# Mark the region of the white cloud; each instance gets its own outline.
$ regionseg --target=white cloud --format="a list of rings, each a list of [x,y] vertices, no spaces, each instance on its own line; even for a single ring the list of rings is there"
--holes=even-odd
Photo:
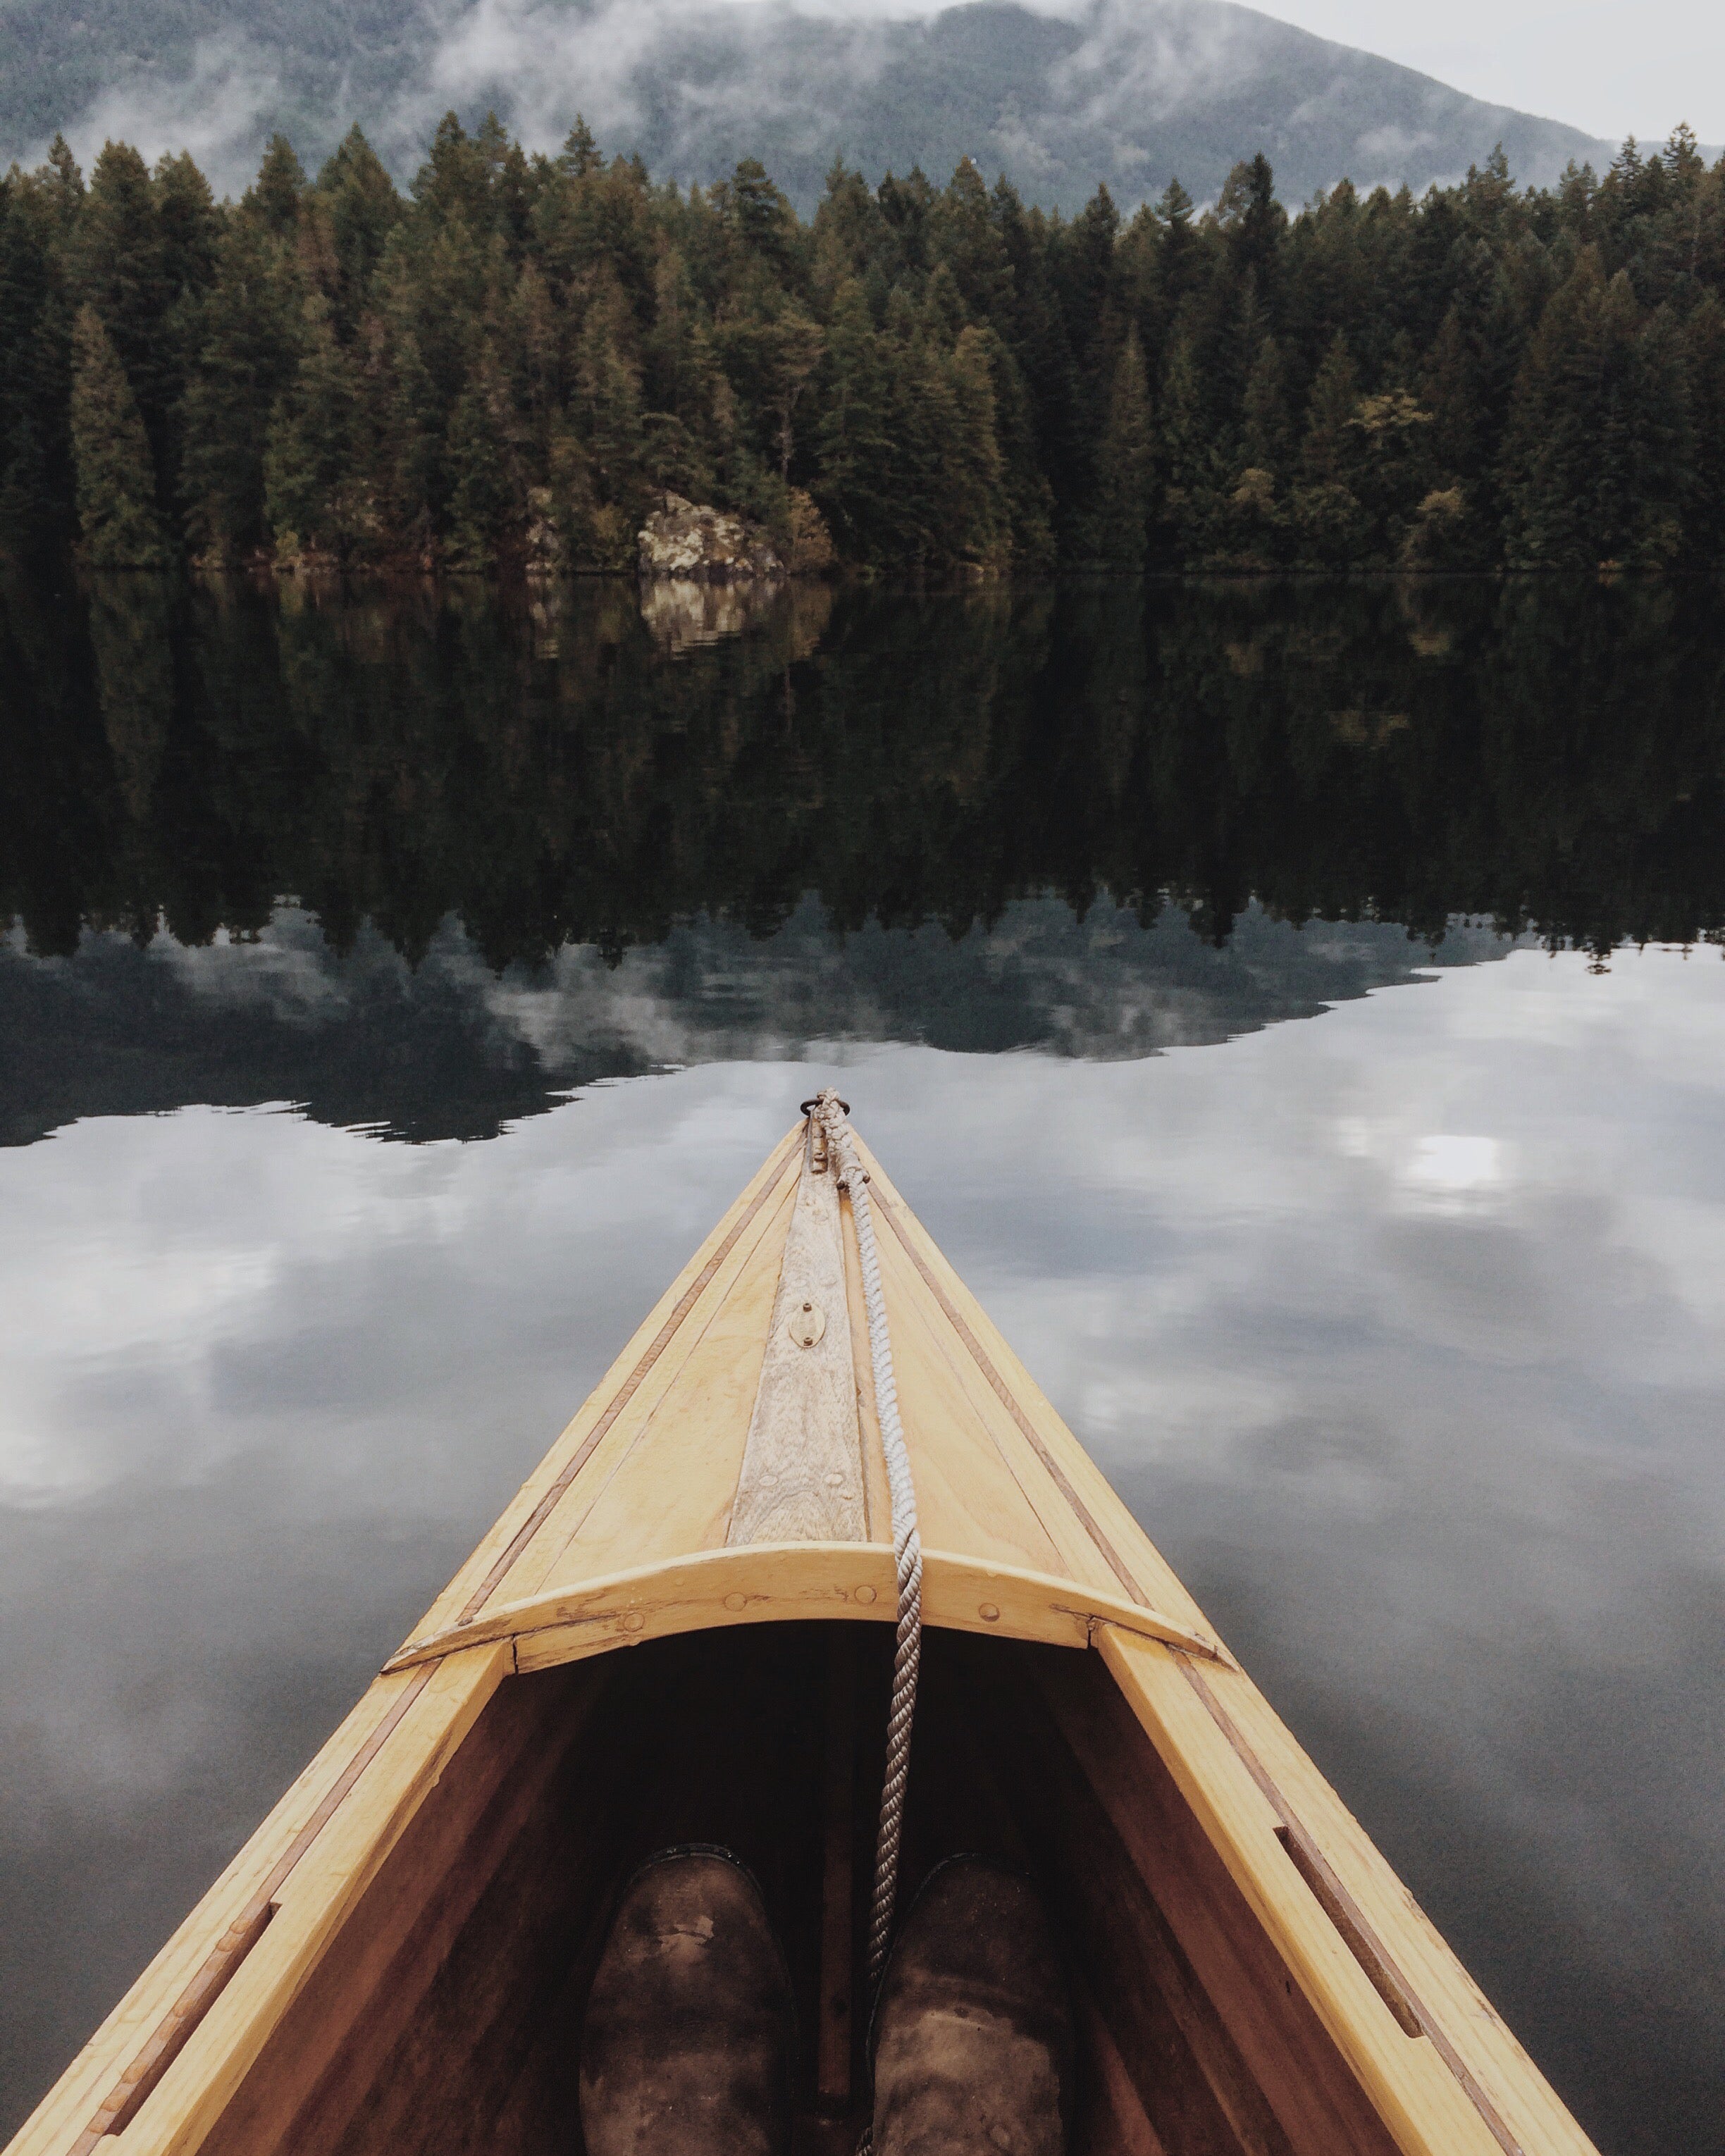
[[[388,126],[392,132],[417,138],[452,101],[467,105],[491,95],[511,104],[514,128],[530,146],[549,149],[562,141],[578,110],[602,138],[625,135],[641,118],[635,80],[638,71],[681,38],[726,41],[747,72],[735,80],[680,85],[680,117],[687,123],[731,113],[742,119],[805,116],[812,140],[824,123],[814,85],[778,62],[776,26],[786,16],[829,21],[845,33],[845,77],[848,85],[868,80],[885,58],[875,26],[939,12],[916,0],[752,0],[752,4],[716,8],[704,0],[596,0],[578,12],[556,0],[477,0],[454,11],[420,80],[404,89]]]
[[[162,154],[189,151],[218,193],[242,190],[253,176],[259,126],[279,103],[282,88],[280,69],[271,56],[245,38],[226,34],[198,40],[190,74],[173,76],[142,65],[107,87],[63,130],[75,154],[87,166],[108,140],[129,141],[151,162]],[[38,145],[33,162],[46,152],[46,140]]]

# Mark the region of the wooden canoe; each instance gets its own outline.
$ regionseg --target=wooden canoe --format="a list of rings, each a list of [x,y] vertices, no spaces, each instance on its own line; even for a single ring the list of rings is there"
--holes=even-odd
[[[798,2148],[848,2150],[864,2105],[860,1954],[883,1752],[895,1583],[852,1207],[819,1182],[807,1125],[782,1141],[413,1634],[60,2080],[12,2145],[12,2156],[536,2155],[578,2148],[573,2074],[584,1990],[617,1888],[644,1853],[681,1840],[730,1844],[762,1879],[799,1984],[803,2052]],[[1064,1932],[1081,2033],[1078,2156],[1580,2156],[1591,2144],[1358,1825],[1240,1668],[871,1158],[863,1153],[926,1557],[923,1676],[912,1746],[904,1881],[955,1849],[993,1851],[1032,1870]]]

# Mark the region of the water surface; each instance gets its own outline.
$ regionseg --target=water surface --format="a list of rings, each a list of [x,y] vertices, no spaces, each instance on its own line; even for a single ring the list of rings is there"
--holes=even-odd
[[[1719,1825],[1725,1548],[1725,1006],[1722,642],[1707,594],[1652,588],[1127,588],[936,603],[806,595],[741,624],[639,613],[608,589],[539,602],[177,592],[133,580],[53,606],[9,594],[0,742],[0,2131],[15,2124],[422,1610],[819,1078],[833,1070],[912,1204],[1604,2149],[1718,2151],[1725,2001],[1725,1835]]]

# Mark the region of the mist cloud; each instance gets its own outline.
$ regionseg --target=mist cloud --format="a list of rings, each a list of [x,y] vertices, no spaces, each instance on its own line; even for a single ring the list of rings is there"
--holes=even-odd
[[[199,39],[193,49],[189,69],[180,73],[134,62],[127,74],[110,83],[62,130],[75,154],[87,167],[107,141],[128,141],[152,162],[162,155],[189,151],[218,193],[238,192],[249,183],[284,95],[283,71],[275,57],[244,34],[224,33]],[[36,144],[33,163],[46,154],[48,137]]]
[[[86,161],[109,136],[134,140],[147,156],[189,147],[221,192],[244,187],[271,131],[283,130],[313,169],[357,119],[400,179],[409,177],[446,109],[474,124],[490,108],[534,151],[554,151],[582,113],[606,153],[640,153],[657,177],[707,182],[746,157],[759,157],[806,213],[836,155],[873,178],[918,163],[939,181],[967,154],[1046,207],[1075,210],[1102,180],[1127,210],[1178,175],[1199,202],[1214,198],[1235,159],[1261,149],[1271,155],[1285,200],[1297,203],[1342,177],[1421,188],[1484,159],[1502,139],[1519,178],[1550,180],[1571,157],[1597,159],[1608,147],[1563,127],[1471,100],[1425,77],[1223,0],[1014,0],[985,8],[931,0],[398,0],[353,20],[336,0],[300,0],[294,32],[270,43],[241,0],[208,0],[220,33],[175,44],[167,27],[144,59],[124,59],[65,128]],[[17,0],[39,16],[48,0]]]

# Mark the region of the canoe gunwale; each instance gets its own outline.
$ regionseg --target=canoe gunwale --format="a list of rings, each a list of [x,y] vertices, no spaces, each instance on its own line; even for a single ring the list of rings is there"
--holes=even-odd
[[[542,1668],[674,1635],[752,1623],[807,1620],[895,1622],[896,1613],[893,1551],[886,1543],[794,1543],[724,1547],[629,1569],[500,1605],[406,1644],[384,1666],[384,1675],[400,1673],[480,1644],[508,1643],[516,1671]],[[1236,1666],[1217,1640],[1155,1609],[1065,1578],[951,1552],[923,1552],[923,1622],[932,1627],[1080,1648],[1092,1645],[1099,1626],[1111,1627],[1225,1667]]]

